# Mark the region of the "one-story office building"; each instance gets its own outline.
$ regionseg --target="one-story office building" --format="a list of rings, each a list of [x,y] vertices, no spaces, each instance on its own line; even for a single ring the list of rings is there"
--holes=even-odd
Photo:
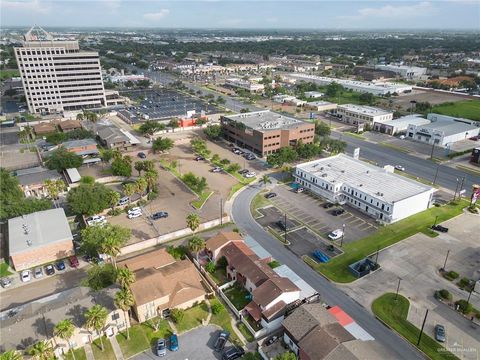
[[[435,189],[431,187],[393,173],[393,167],[381,168],[339,153],[339,155],[304,163],[296,166],[294,174],[295,181],[311,192],[327,199],[332,202],[348,205],[374,218],[383,223],[393,223],[429,208]]]

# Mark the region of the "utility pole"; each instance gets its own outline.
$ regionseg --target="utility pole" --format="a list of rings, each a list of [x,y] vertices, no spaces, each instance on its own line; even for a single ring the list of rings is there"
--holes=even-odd
[[[433,159],[433,156],[435,147],[435,143],[432,143],[432,147],[430,157],[430,159]]]
[[[341,240],[340,247],[343,247],[343,243],[345,232],[345,224],[343,224],[342,227],[342,235]]]
[[[445,271],[446,269],[446,265],[450,251],[451,250],[448,250],[446,256],[443,267],[441,268]]]
[[[467,306],[469,304],[470,298],[473,291],[474,290],[474,286],[472,286],[470,291],[469,294],[469,295],[467,299]]]
[[[465,177],[462,177],[461,186],[460,184],[459,193],[459,200],[461,199],[462,191],[465,179]]]
[[[426,312],[422,325],[421,329],[417,343],[417,346],[419,346],[423,332],[426,321],[428,315],[428,311],[429,311],[427,308]]]
[[[398,281],[397,288],[395,298],[394,300],[397,301],[398,295],[399,290],[401,281],[402,280],[399,276]]]
[[[460,179],[456,178],[456,186],[454,195],[453,200],[454,201],[455,201],[458,189],[459,181],[459,180]]]
[[[436,170],[432,184],[435,185],[437,178],[439,170],[439,168],[440,164],[437,164],[437,166]]]
[[[284,228],[285,232],[284,230],[284,240],[286,245],[287,241],[287,213],[285,213],[284,216],[284,226],[285,224]]]
[[[223,198],[220,198],[220,224],[223,225]]]
[[[438,214],[435,218],[435,220],[433,226],[436,226],[438,217]]]

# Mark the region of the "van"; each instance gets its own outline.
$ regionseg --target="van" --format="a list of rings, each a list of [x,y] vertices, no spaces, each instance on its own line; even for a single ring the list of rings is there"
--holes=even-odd
[[[127,204],[129,201],[129,197],[127,196],[128,197],[124,197],[119,200],[118,205],[118,206],[122,206]]]

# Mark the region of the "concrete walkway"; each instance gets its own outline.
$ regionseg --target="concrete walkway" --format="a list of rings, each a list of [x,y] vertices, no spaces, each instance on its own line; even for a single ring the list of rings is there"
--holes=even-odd
[[[245,345],[249,343],[248,342],[244,336],[238,328],[237,325],[237,321],[233,318],[235,317],[231,317],[231,324],[232,328],[235,333]]]
[[[120,347],[117,340],[115,336],[113,336],[109,338],[114,352],[115,356],[117,359],[118,360],[124,360],[124,357]]]
[[[204,324],[204,325],[208,325],[210,322],[212,316],[212,312],[211,305],[208,299],[205,300],[207,301],[205,301],[208,308],[208,312],[209,312]]]
[[[178,331],[173,321],[170,318],[166,321],[168,321],[168,323],[172,329],[175,334],[178,334]]]
[[[92,348],[90,343],[86,343],[88,344],[85,344],[84,348],[87,360],[95,360],[95,359]]]

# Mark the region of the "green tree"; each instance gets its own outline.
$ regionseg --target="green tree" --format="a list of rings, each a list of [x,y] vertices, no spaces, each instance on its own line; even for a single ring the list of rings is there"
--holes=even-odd
[[[205,135],[210,139],[213,140],[217,140],[221,138],[223,134],[223,131],[221,125],[213,124],[214,125],[209,125],[203,130]]]
[[[197,230],[200,225],[200,218],[198,214],[194,213],[189,213],[186,218],[187,226],[194,232]]]
[[[226,170],[229,173],[233,173],[238,172],[241,168],[241,166],[237,163],[233,163],[229,165]]]
[[[219,302],[216,302],[211,306],[212,312],[215,315],[217,315],[225,311],[225,308],[223,304]]]
[[[335,82],[333,82],[326,86],[326,95],[329,97],[333,97],[337,96],[340,92],[342,92],[344,88],[339,84]]]
[[[92,176],[82,176],[80,180],[80,184],[91,185],[93,185],[95,182],[95,178]]]
[[[176,128],[177,128],[181,125],[180,124],[178,119],[171,119],[168,124],[168,126],[172,128],[173,132],[174,132]]]
[[[147,120],[149,121],[143,122],[139,128],[139,132],[144,135],[153,136],[156,132],[160,131],[165,130],[165,125],[156,121]]]
[[[79,121],[83,121],[84,119],[84,115],[83,113],[79,113],[78,115],[77,113],[76,119]]]
[[[112,261],[115,267],[115,259],[121,248],[127,242],[131,235],[131,230],[117,225],[107,224],[101,227],[89,226],[81,231],[82,239],[81,250],[91,256],[97,256],[100,254],[106,254],[112,256]]]
[[[316,122],[315,120],[315,134],[323,137],[328,136],[331,134],[331,130],[329,125],[321,121],[317,120]]]
[[[100,338],[101,346],[101,350],[104,351],[104,346],[101,332],[103,332],[104,327],[105,327],[108,315],[108,312],[106,308],[102,306],[97,304],[92,307],[85,312],[85,327],[90,330],[95,330],[97,334]]]
[[[123,288],[129,288],[129,286],[135,282],[135,273],[129,269],[127,268],[122,267],[117,270],[117,283]]]
[[[75,360],[75,355],[70,343],[70,339],[71,339],[74,333],[75,329],[75,327],[73,323],[70,319],[65,319],[56,324],[54,328],[54,334],[63,340],[68,343],[69,349],[71,352],[74,359]]]
[[[205,265],[205,270],[210,273],[212,274],[216,271],[216,267],[214,262],[210,261]]]
[[[55,358],[54,351],[52,345],[49,340],[41,340],[36,343],[30,347],[27,351],[28,354],[32,356],[33,359],[38,360],[51,360]]]
[[[147,189],[148,185],[148,184],[145,178],[143,177],[141,177],[137,179],[135,183],[136,191],[138,193],[141,195],[144,194]]]
[[[61,147],[61,148],[57,149],[52,152],[45,161],[46,166],[50,169],[54,169],[61,172],[69,168],[76,168],[80,167],[83,163],[82,157]]]
[[[132,171],[131,160],[129,161],[127,157],[123,157],[121,158],[115,158],[111,164],[112,174],[116,176],[130,177],[132,175]]]
[[[145,172],[144,177],[145,180],[147,184],[147,192],[150,193],[155,187],[158,177],[158,172],[155,170],[149,170]]]
[[[117,292],[115,296],[114,302],[116,307],[124,311],[125,316],[126,320],[129,320],[129,312],[130,308],[134,305],[134,298],[131,292],[128,288],[123,288],[123,289]],[[129,326],[126,326],[127,340],[131,339],[130,338],[129,331]]]
[[[371,93],[362,93],[361,95],[360,93],[359,99],[362,104],[373,105],[375,104],[375,96]]]
[[[44,181],[44,186],[52,200],[54,200],[58,199],[59,194],[65,190],[66,189],[66,185],[63,180],[59,179],[54,180],[48,179]]]
[[[107,196],[107,200],[109,204],[113,211],[114,208],[118,203],[121,197],[120,195],[121,194],[116,191],[111,191],[113,192],[109,192]]]
[[[160,138],[155,139],[152,144],[152,150],[155,154],[158,151],[162,152],[162,153],[166,151],[171,149],[174,145],[174,143],[172,139],[159,137]]]
[[[108,163],[112,160],[114,153],[115,152],[111,149],[101,149],[100,152],[100,158],[101,158],[103,162]]]
[[[23,356],[19,351],[15,350],[9,350],[0,355],[0,360],[23,360]]]
[[[111,207],[111,192],[115,191],[99,183],[95,183],[93,184],[80,184],[79,186],[72,189],[68,192],[67,201],[72,211],[76,214],[89,216],[97,214],[110,207]]]
[[[136,161],[134,165],[135,170],[139,171],[138,172],[138,176],[141,176],[141,173],[144,169],[144,162],[142,161]]]
[[[134,194],[136,193],[137,188],[135,184],[136,183],[125,183],[127,184],[123,184],[123,191],[126,196],[130,197]]]
[[[265,174],[261,177],[260,182],[263,183],[263,184],[266,189],[266,186],[272,182],[269,176]]]
[[[198,259],[198,253],[205,248],[205,240],[202,238],[198,236],[194,236],[189,240],[188,244],[189,250],[194,253],[195,253],[196,258]],[[194,231],[193,228],[192,231]]]
[[[214,163],[218,163],[220,160],[220,156],[217,154],[213,154],[211,158],[211,162]]]
[[[53,133],[46,135],[46,141],[51,144],[55,144],[55,145],[59,144],[68,140],[68,137],[66,133],[60,132],[57,132]]]

